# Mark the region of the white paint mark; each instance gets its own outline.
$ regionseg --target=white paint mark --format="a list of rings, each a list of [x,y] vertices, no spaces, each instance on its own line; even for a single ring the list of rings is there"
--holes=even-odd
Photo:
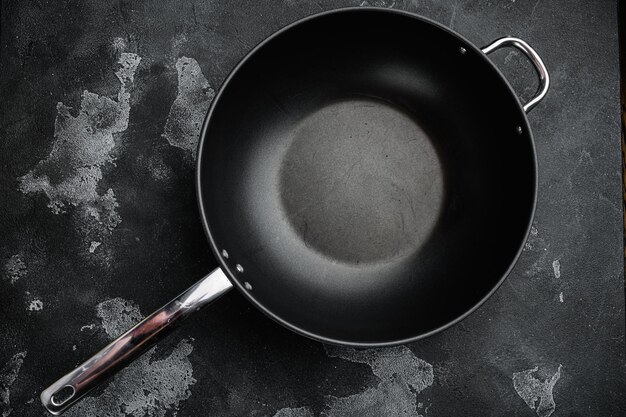
[[[90,244],[89,251],[90,253],[94,253],[97,248],[103,243],[101,242],[93,241],[92,240]]]
[[[519,55],[519,53],[515,50],[511,50],[505,57],[504,59],[504,63],[507,64],[515,57]]]
[[[519,372],[513,373],[513,384],[515,389],[518,394],[526,403],[540,417],[549,417],[555,411],[556,407],[553,396],[553,390],[555,385],[561,377],[562,364],[558,366],[556,373],[549,378],[543,381],[532,375],[538,371],[538,367]]]
[[[32,404],[34,402],[34,398],[29,398],[31,399],[27,400],[26,404]]]
[[[449,28],[453,29],[456,20],[457,12],[460,6],[459,6],[458,2],[454,2],[456,3],[452,6],[452,10],[450,19],[448,25]]]
[[[537,8],[539,5],[541,1],[542,0],[536,0],[536,1],[532,9],[529,17],[529,21],[532,22]]]
[[[538,235],[538,230],[535,226],[531,226],[530,233],[526,242],[524,246],[524,251],[532,250],[534,245],[535,239]]]
[[[536,275],[544,270],[548,261],[547,245],[544,239],[539,236],[538,229],[534,226],[532,226],[526,243],[523,250],[526,251],[533,251],[535,256],[535,260],[528,270],[525,271],[524,274],[531,277]]]
[[[7,262],[4,267],[5,271],[5,275],[8,279],[11,284],[15,284],[19,279],[27,275],[28,271],[26,266],[18,254],[11,256]]]
[[[128,46],[127,43],[125,39],[121,37],[115,37],[111,43],[111,47],[116,51],[120,53],[126,50]]]
[[[72,351],[76,351],[77,350],[77,346],[75,345],[72,346]]]
[[[187,43],[188,40],[185,33],[178,33],[173,37],[171,41],[172,51],[174,55],[175,56],[179,56],[178,55],[181,51],[183,46]]]
[[[379,7],[392,8],[396,5],[396,1],[394,0],[373,0],[371,1],[367,0],[363,0],[359,5],[363,7]]]
[[[382,381],[375,387],[371,387],[360,393],[340,398],[331,396],[327,397],[328,408],[323,414],[329,416],[360,415],[395,415],[418,416],[416,395],[433,384],[434,377],[432,365],[415,356],[411,350],[405,346],[382,349],[374,349],[360,350],[330,346],[325,346],[327,352],[330,357],[337,357],[359,363],[364,363],[370,366],[374,375]]]
[[[297,408],[283,408],[279,410],[275,413],[273,417],[314,417],[313,412],[307,407],[301,407]]]
[[[197,142],[205,115],[215,94],[213,89],[203,74],[197,61],[193,58],[181,57],[176,61],[176,67],[178,74],[178,94],[171,107],[165,126],[163,135],[170,145],[189,151],[189,156],[195,157]]]
[[[81,332],[87,329],[92,330],[94,329],[95,325],[96,324],[90,324],[88,325],[82,326],[80,329]]]
[[[33,299],[30,303],[28,307],[28,310],[31,311],[39,311],[43,310],[43,302],[39,299]]]
[[[27,352],[26,351],[17,353],[5,364],[0,372],[0,408],[2,411],[2,417],[8,417],[13,411],[10,405],[10,388],[17,378]]]
[[[118,297],[113,299],[107,300],[100,303],[96,306],[96,313],[102,322],[102,326],[105,331],[111,338],[115,338],[119,336],[143,319],[139,309],[135,304]]]
[[[139,155],[137,159],[137,163],[140,169],[148,171],[154,180],[163,181],[167,180],[172,177],[173,171],[163,160],[160,156],[154,155],[147,157]]]
[[[555,278],[559,279],[561,276],[561,265],[559,260],[557,259],[552,262],[552,265]]]
[[[331,396],[327,397],[328,410],[323,411],[323,415],[329,417],[362,416],[368,415],[375,416],[408,416],[419,417],[415,407],[415,394],[410,391],[407,386],[387,381],[383,381],[376,387],[371,387],[360,393],[345,397],[338,398]]]
[[[563,292],[560,292],[559,296],[559,300],[562,304],[564,301],[564,297]]]
[[[364,349],[340,348],[333,346],[326,346],[326,351],[330,357],[336,357],[358,363],[363,363],[369,365],[376,376],[382,380],[393,380],[395,376],[410,385],[413,389],[419,393],[433,383],[433,369],[430,364],[415,356],[411,350],[405,346],[400,346],[382,349]]]
[[[127,129],[130,109],[128,88],[133,81],[135,72],[142,58],[132,53],[122,53],[119,60],[120,68],[115,73],[121,85],[117,97],[117,101],[90,92],[86,90],[82,93],[81,106],[76,118],[70,114],[70,108],[59,102],[57,106],[57,116],[55,121],[54,142],[50,154],[38,163],[35,168],[19,179],[20,189],[24,194],[35,193],[44,193],[49,201],[48,207],[56,214],[64,212],[70,206],[79,206],[98,221],[105,230],[113,230],[122,220],[115,210],[118,206],[113,190],[109,189],[103,194],[98,193],[97,188],[102,176],[101,168],[104,164],[114,162],[111,152],[115,145],[113,135]]]

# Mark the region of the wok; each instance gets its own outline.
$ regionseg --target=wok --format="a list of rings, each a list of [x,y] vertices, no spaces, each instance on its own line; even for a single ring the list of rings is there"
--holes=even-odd
[[[506,36],[481,50],[458,34],[426,18],[399,11],[370,8],[353,8],[332,11],[305,18],[275,33],[252,50],[229,75],[214,100],[202,128],[197,157],[197,195],[202,224],[220,267],[40,394],[42,402],[50,412],[57,415],[152,344],[189,314],[213,301],[234,286],[266,315],[299,334],[324,342],[361,347],[385,346],[413,341],[445,329],[470,314],[496,290],[519,257],[533,218],[536,199],[537,175],[534,141],[526,115],[545,95],[550,84],[546,68],[534,50],[522,40]],[[534,98],[524,105],[486,54],[502,47],[515,47],[529,57],[539,76],[539,88]]]

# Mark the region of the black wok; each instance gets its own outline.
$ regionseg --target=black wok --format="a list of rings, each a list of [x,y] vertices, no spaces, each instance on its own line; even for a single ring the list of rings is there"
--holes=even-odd
[[[535,149],[526,114],[547,92],[549,79],[541,59],[524,41],[506,37],[481,50],[451,30],[417,15],[392,10],[361,8],[332,11],[303,19],[272,35],[249,53],[227,78],[209,110],[198,147],[197,192],[203,226],[221,267],[42,393],[42,402],[52,413],[60,413],[106,377],[126,363],[191,312],[211,302],[233,285],[264,313],[294,331],[320,341],[356,346],[384,346],[412,341],[436,333],[469,315],[497,289],[519,256],[534,214],[537,180]],[[486,54],[502,46],[516,47],[527,55],[539,73],[540,83],[536,97],[524,106]]]

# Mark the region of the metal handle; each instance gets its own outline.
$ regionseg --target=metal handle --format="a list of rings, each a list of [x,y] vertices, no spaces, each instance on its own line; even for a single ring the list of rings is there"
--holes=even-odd
[[[90,391],[125,366],[158,341],[184,319],[197,310],[209,304],[231,289],[232,285],[221,269],[217,268],[197,283],[122,335],[77,368],[61,378],[41,393],[40,398],[43,405],[52,415],[59,415]]]
[[[539,77],[539,87],[534,97],[523,106],[524,111],[527,113],[535,107],[545,96],[549,88],[550,82],[549,74],[545,65],[540,57],[532,47],[527,43],[520,39],[512,37],[505,37],[497,40],[482,49],[483,53],[488,54],[502,47],[512,46],[520,50],[526,55],[533,65]]]

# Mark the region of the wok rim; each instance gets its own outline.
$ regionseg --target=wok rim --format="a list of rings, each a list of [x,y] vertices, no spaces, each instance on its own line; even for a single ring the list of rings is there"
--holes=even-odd
[[[506,78],[497,66],[478,47],[461,35],[450,28],[429,18],[408,11],[376,7],[365,7],[355,6],[329,10],[304,17],[291,23],[268,36],[247,53],[236,65],[224,80],[213,100],[205,117],[198,142],[195,175],[196,195],[202,226],[218,264],[229,280],[249,302],[271,319],[290,330],[298,334],[319,342],[343,346],[366,348],[396,346],[427,338],[449,328],[465,319],[486,302],[501,286],[517,263],[522,253],[533,223],[536,211],[538,188],[538,166],[535,142],[526,113],[519,98]],[[515,99],[527,137],[530,142],[534,173],[533,178],[533,199],[525,233],[519,243],[519,247],[506,270],[494,285],[481,299],[459,316],[436,328],[407,338],[378,342],[359,342],[337,339],[314,333],[291,323],[286,319],[276,314],[255,298],[239,281],[235,273],[225,261],[213,237],[204,206],[202,195],[202,152],[214,110],[218,106],[222,95],[239,69],[243,67],[252,56],[277,37],[306,22],[329,15],[356,12],[371,12],[397,14],[429,24],[457,38],[463,47],[469,48],[480,55],[485,62],[492,67]]]

